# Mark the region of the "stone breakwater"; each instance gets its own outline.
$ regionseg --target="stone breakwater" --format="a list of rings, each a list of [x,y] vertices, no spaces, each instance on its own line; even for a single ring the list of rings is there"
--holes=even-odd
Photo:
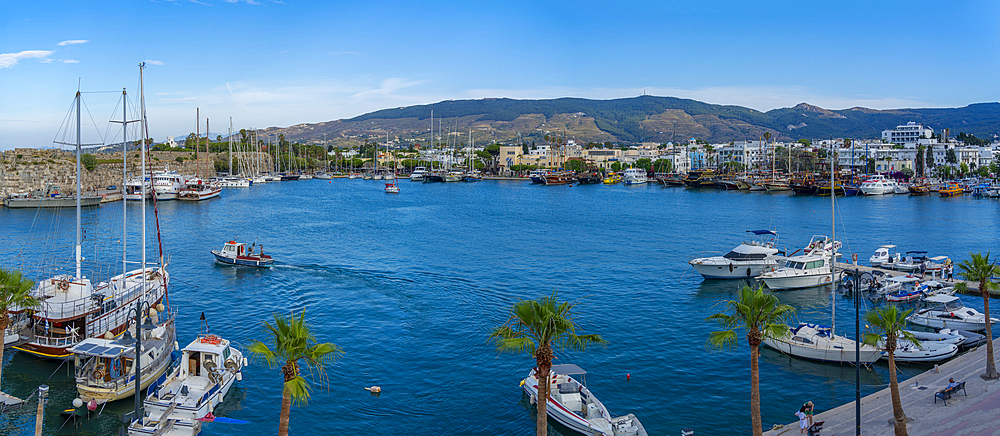
[[[9,194],[45,189],[46,184],[54,184],[62,187],[61,192],[70,193],[75,191],[76,181],[76,160],[74,152],[54,149],[28,149],[20,148],[0,153],[0,197]],[[228,163],[228,155],[224,153],[201,153],[196,161],[193,152],[153,151],[147,163],[148,171],[168,169],[176,170],[182,174],[197,175],[203,178],[216,176],[214,163],[216,159],[224,160]],[[122,152],[114,153],[93,153],[98,162],[92,171],[81,166],[81,180],[84,191],[94,191],[111,185],[122,186]],[[139,173],[140,166],[140,157],[137,151],[128,151],[129,177]],[[270,158],[265,154],[260,154],[266,166],[270,168]]]

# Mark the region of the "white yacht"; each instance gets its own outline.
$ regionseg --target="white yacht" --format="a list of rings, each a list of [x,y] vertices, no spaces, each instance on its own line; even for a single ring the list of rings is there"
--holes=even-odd
[[[648,182],[647,173],[645,169],[637,168],[629,168],[624,171],[624,176],[623,181],[625,185],[644,184]]]
[[[976,332],[986,330],[986,315],[974,309],[966,307],[956,295],[933,295],[924,298],[922,308],[907,317],[909,323],[939,329],[952,329]],[[999,322],[996,318],[990,317],[991,323],[995,324]]]
[[[423,181],[426,173],[426,167],[415,167],[413,171],[410,176],[410,181]]]
[[[857,345],[854,340],[833,333],[831,327],[803,323],[790,330],[790,335],[782,339],[768,338],[763,339],[764,344],[778,351],[794,356],[807,359],[827,362],[850,363],[858,362],[862,364],[871,364],[879,360],[882,356],[882,351],[875,347],[863,344],[860,345],[860,354],[855,353]]]
[[[571,375],[583,375],[587,372],[575,364],[552,365],[550,372],[551,383],[549,387],[550,394],[546,404],[546,412],[548,416],[571,430],[587,435],[620,436],[648,436],[640,421],[632,414],[613,418],[607,409],[589,390],[585,385],[574,379]],[[538,404],[538,381],[535,368],[529,374],[521,383],[532,404]]]
[[[776,270],[780,262],[784,260],[784,252],[775,247],[777,240],[777,233],[771,230],[747,230],[760,239],[743,242],[723,256],[718,256],[693,259],[688,263],[706,279],[735,279],[756,277],[764,272]],[[764,240],[768,236],[772,236],[771,240]]]
[[[895,183],[893,180],[889,179],[882,175],[873,175],[862,183],[859,188],[861,193],[866,196],[890,194],[894,193]]]
[[[232,188],[246,188],[250,187],[252,183],[250,179],[242,177],[234,176],[231,176],[220,179],[217,183],[219,187]]]
[[[799,289],[827,285],[834,281],[839,281],[843,273],[838,273],[836,277],[832,277],[831,256],[827,253],[795,256],[787,258],[783,266],[776,270],[763,273],[758,277],[772,290],[778,290]]]
[[[128,428],[128,436],[163,434],[174,427],[189,429],[201,426],[198,420],[207,417],[225,397],[236,381],[242,380],[242,369],[246,367],[247,361],[238,348],[231,345],[230,341],[211,334],[202,334],[183,349],[179,364],[169,375],[164,375],[149,387],[144,403],[145,416],[132,422]]]
[[[176,171],[165,170],[163,171],[154,171],[152,177],[155,194],[158,201],[171,200],[176,200],[180,191],[185,188],[184,178]]]

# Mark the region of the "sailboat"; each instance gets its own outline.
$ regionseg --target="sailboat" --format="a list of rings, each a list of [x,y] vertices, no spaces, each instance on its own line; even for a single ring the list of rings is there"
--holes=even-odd
[[[393,162],[391,170],[389,164],[386,164],[385,175],[385,192],[398,194],[400,191],[395,175],[395,162]],[[389,136],[387,131],[387,136],[386,149],[388,155],[389,153]]]
[[[786,354],[807,359],[825,362],[871,364],[880,359],[882,355],[882,351],[875,347],[861,344],[859,348],[855,340],[835,334],[835,319],[836,311],[835,300],[836,292],[831,293],[831,305],[831,326],[825,326],[808,323],[803,323],[792,329],[789,336],[782,338],[763,338],[764,344]],[[840,245],[834,242],[824,254],[829,256],[830,270],[830,278],[829,282],[836,283],[836,252]],[[831,240],[835,240],[835,196],[831,196],[831,212],[833,232]],[[831,184],[833,177],[833,158],[834,154],[831,149]]]
[[[68,349],[89,338],[101,337],[112,338],[124,332],[130,320],[129,311],[140,302],[155,307],[165,300],[169,277],[162,259],[159,266],[148,266],[145,257],[145,197],[142,201],[143,221],[142,237],[143,257],[141,267],[128,271],[125,252],[126,243],[123,237],[123,273],[95,285],[90,278],[83,275],[81,208],[79,197],[82,185],[80,175],[81,137],[81,94],[78,90],[75,97],[76,127],[76,143],[63,145],[75,145],[77,160],[77,188],[75,262],[75,274],[60,274],[39,281],[30,293],[42,303],[31,315],[27,328],[20,333],[22,337],[15,349],[37,356],[54,359],[65,359],[73,355]],[[24,312],[20,307],[11,313],[18,314]]]

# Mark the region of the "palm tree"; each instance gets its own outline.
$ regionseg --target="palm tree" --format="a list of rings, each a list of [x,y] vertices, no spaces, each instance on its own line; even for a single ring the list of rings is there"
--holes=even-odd
[[[754,436],[759,436],[763,433],[760,412],[759,371],[758,362],[760,345],[765,338],[783,338],[789,334],[789,328],[785,321],[796,311],[793,307],[780,303],[777,297],[760,286],[753,288],[745,285],[739,292],[737,299],[725,302],[726,311],[712,315],[705,319],[718,321],[724,330],[711,332],[707,343],[716,348],[736,347],[737,341],[736,329],[745,329],[747,341],[751,348],[751,416]]]
[[[551,296],[533,300],[520,300],[511,307],[509,319],[504,325],[493,330],[489,338],[496,343],[497,350],[503,352],[528,353],[536,359],[536,377],[538,384],[536,434],[542,436],[547,435],[547,403],[544,399],[549,398],[550,383],[544,382],[549,380],[553,357],[553,347],[584,350],[589,344],[606,345],[606,341],[598,334],[578,334],[572,311],[577,306],[577,302],[559,302],[554,291]]]
[[[996,265],[991,261],[989,251],[984,257],[981,253],[971,254],[972,259],[963,261],[957,265],[961,270],[960,274],[965,280],[978,283],[979,290],[984,299],[984,309],[986,316],[987,358],[986,372],[980,376],[984,379],[993,380],[1000,378],[996,368],[994,357],[993,341],[989,302],[989,288],[997,288],[999,284],[989,281],[991,276],[1000,276],[1000,265]],[[967,284],[961,283],[955,287],[960,291],[968,290]]]
[[[882,348],[888,355],[890,378],[890,388],[894,419],[894,430],[896,436],[907,436],[906,424],[908,420],[902,408],[899,393],[894,354],[899,340],[904,339],[920,346],[919,341],[910,333],[904,330],[906,323],[906,318],[912,310],[901,311],[896,305],[889,305],[867,313],[865,317],[867,323],[876,333],[865,333],[862,340],[866,344]]]
[[[264,358],[270,369],[280,365],[284,381],[282,392],[283,397],[278,432],[279,436],[287,436],[288,432],[290,408],[292,403],[301,404],[306,403],[310,397],[308,381],[300,374],[303,365],[311,375],[315,372],[322,380],[324,376],[324,366],[343,354],[343,349],[332,343],[318,343],[304,319],[304,309],[298,319],[292,314],[286,317],[274,313],[274,325],[265,322],[264,326],[271,333],[271,347],[259,341],[254,341],[248,350],[256,356]]]
[[[37,308],[41,305],[40,301],[30,294],[31,289],[34,285],[33,281],[28,280],[23,277],[21,272],[13,270],[7,270],[0,268],[0,332],[4,332],[11,324],[11,320],[9,316],[9,310],[21,310]],[[0,347],[0,362],[3,362],[3,347]],[[0,375],[2,375],[2,366],[0,366]]]

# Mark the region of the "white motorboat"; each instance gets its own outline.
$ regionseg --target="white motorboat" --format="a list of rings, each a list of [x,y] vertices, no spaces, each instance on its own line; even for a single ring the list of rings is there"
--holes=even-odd
[[[457,170],[453,170],[448,172],[443,175],[443,182],[461,182],[464,176],[464,172]]]
[[[185,188],[184,177],[180,175],[177,171],[163,170],[165,171],[154,171],[152,177],[155,194],[158,201],[171,200],[176,200],[180,191]]]
[[[570,429],[585,435],[622,436],[648,436],[639,420],[632,414],[613,418],[605,406],[593,395],[585,385],[574,379],[571,375],[583,375],[587,372],[575,364],[552,365],[550,372],[550,393],[546,406],[548,416]],[[536,369],[532,369],[529,374],[521,383],[532,404],[538,404],[538,381],[536,375]]]
[[[953,329],[977,332],[985,330],[986,326],[986,315],[972,308],[965,307],[958,296],[951,295],[934,295],[924,298],[922,307],[907,318],[910,323],[938,329]],[[995,324],[1000,321],[991,317],[991,323]]]
[[[624,176],[623,181],[625,185],[644,184],[648,182],[648,177],[646,169],[636,168],[629,168],[624,171]]]
[[[900,182],[896,182],[894,186],[894,190],[893,193],[896,194],[907,194],[909,193],[909,189],[911,185],[910,183]]]
[[[810,241],[802,251],[806,254],[819,254],[834,251],[839,251],[842,245],[841,241],[834,241],[830,238],[824,235],[813,235]]]
[[[251,186],[251,180],[246,178],[240,177],[231,176],[223,178],[218,182],[218,186],[228,188],[247,188]]]
[[[784,266],[773,271],[764,272],[757,278],[762,281],[772,290],[800,289],[825,285],[840,281],[844,273],[840,272],[833,277],[831,265],[831,254],[814,255],[810,254],[790,257],[785,260]]]
[[[704,277],[710,279],[733,279],[757,277],[764,272],[776,270],[780,262],[784,260],[784,252],[776,248],[777,238],[777,233],[770,230],[747,230],[759,239],[744,242],[723,256],[718,256],[694,259],[688,262],[694,269]],[[768,236],[772,237],[767,241]]]
[[[914,330],[906,330],[923,345],[944,344],[952,344],[959,346],[965,342],[966,337],[954,330],[948,329],[943,329],[938,332],[930,332]]]
[[[415,167],[413,171],[410,176],[410,181],[418,181],[422,182],[426,173],[426,167]]]
[[[327,180],[332,180],[333,176],[330,174],[323,172],[319,173],[316,173],[315,176],[316,179]]]
[[[827,362],[852,363],[870,364],[882,358],[882,351],[875,347],[863,344],[860,345],[860,354],[856,354],[856,342],[846,337],[834,334],[830,327],[806,323],[801,323],[800,325],[792,329],[788,337],[778,339],[772,338],[764,338],[763,343],[776,350],[794,356],[807,359]]]
[[[866,180],[860,185],[859,189],[862,194],[868,196],[890,194],[894,192],[895,182],[887,178],[883,175],[873,175]]]
[[[957,334],[963,336],[964,341],[958,344],[960,349],[965,349],[978,346],[984,343],[986,339],[985,335],[980,334],[963,330],[951,329],[942,329],[937,332],[944,335]]]
[[[919,362],[923,363],[938,362],[947,359],[956,355],[958,351],[958,345],[949,343],[925,343],[921,342],[919,346],[911,342],[904,339],[899,339],[894,354],[894,358],[896,362]],[[887,354],[883,358],[888,360]]]
[[[127,429],[130,436],[161,434],[173,426],[191,427],[201,424],[196,420],[207,417],[224,398],[236,381],[242,380],[242,369],[248,364],[243,354],[227,340],[212,334],[202,334],[183,349],[179,365],[169,375],[165,374],[148,388],[144,404],[145,416],[132,422]]]
[[[871,267],[878,267],[884,265],[890,265],[896,261],[899,257],[898,253],[895,253],[895,245],[888,244],[880,246],[870,258],[869,260]]]
[[[123,345],[121,341],[104,338],[88,338],[68,349],[74,356],[76,385],[80,399],[87,403],[92,400],[99,404],[126,398],[135,394],[135,346]],[[157,327],[148,333],[139,329],[143,337],[141,343],[142,349],[139,361],[140,375],[140,389],[145,389],[166,372],[172,362],[171,354],[174,349],[175,337],[174,319],[172,317],[162,320],[152,321]],[[159,311],[151,313],[151,318],[159,318]],[[159,309],[164,309],[160,304]],[[135,331],[130,328],[129,332]]]

